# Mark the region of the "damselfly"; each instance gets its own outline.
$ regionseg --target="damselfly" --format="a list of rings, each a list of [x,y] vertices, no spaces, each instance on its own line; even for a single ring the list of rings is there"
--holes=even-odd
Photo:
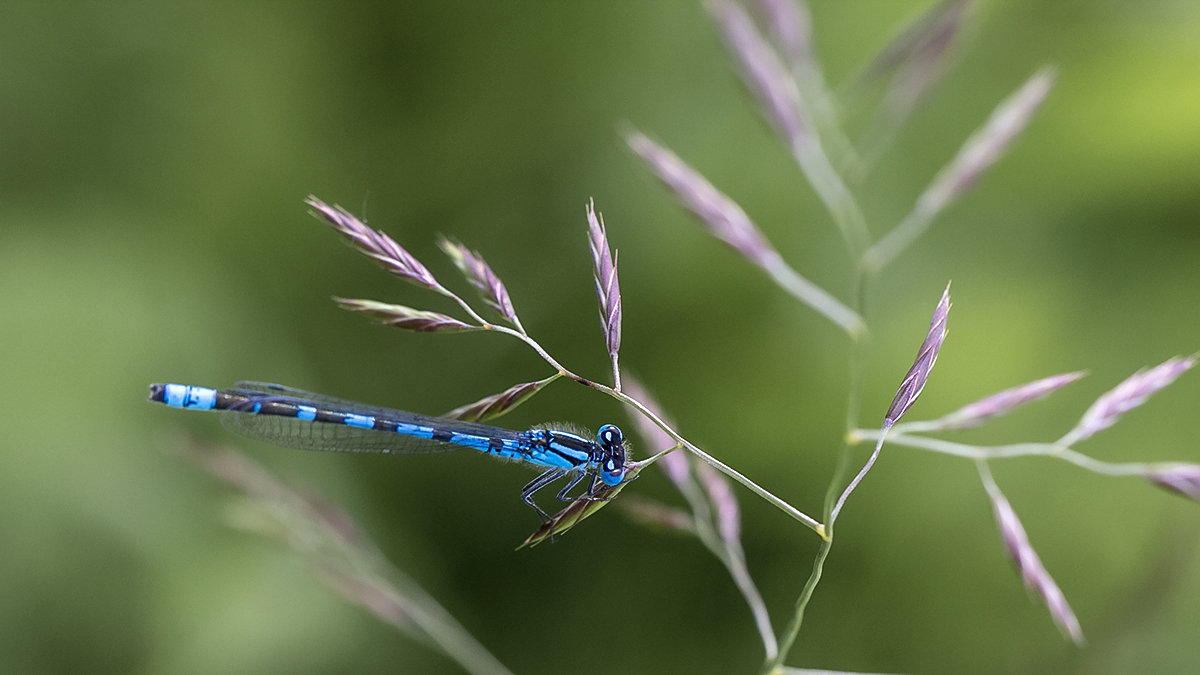
[[[626,452],[621,429],[608,423],[600,428],[594,441],[569,432],[539,428],[521,432],[451,419],[433,417],[341,400],[275,384],[239,381],[234,388],[221,390],[181,384],[151,384],[149,400],[178,408],[222,411],[222,425],[238,434],[280,446],[309,450],[374,453],[417,453],[446,451],[466,447],[502,458],[524,462],[547,469],[523,488],[520,496],[547,523],[551,518],[532,500],[535,492],[569,475],[566,485],[556,496],[563,501],[596,499],[599,487],[620,485],[626,474]],[[590,483],[583,493],[572,498],[568,493],[589,475]]]

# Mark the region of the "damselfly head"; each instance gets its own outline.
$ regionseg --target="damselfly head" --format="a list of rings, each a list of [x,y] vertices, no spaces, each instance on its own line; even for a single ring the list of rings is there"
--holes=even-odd
[[[597,440],[603,451],[603,460],[601,466],[601,477],[605,484],[611,486],[618,485],[624,479],[626,471],[625,463],[626,457],[623,434],[619,428],[611,424],[601,426],[597,434]]]

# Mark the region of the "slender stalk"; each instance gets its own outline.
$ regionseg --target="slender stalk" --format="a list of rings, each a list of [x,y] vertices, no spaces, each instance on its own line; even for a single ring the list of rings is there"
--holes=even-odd
[[[723,561],[740,592],[747,601],[764,646],[766,662],[776,658],[779,653],[778,646],[770,619],[761,595],[750,576],[745,563],[744,554],[740,548],[735,546],[730,542],[725,542],[726,556]]]
[[[766,501],[811,529],[823,538],[827,537],[825,526],[821,523],[755,483],[747,477],[709,454],[682,436],[642,403],[621,392],[597,383],[589,383],[593,388],[602,391],[634,408],[695,456],[744,486]]]
[[[486,328],[491,324],[479,314],[464,300],[460,296],[446,288],[438,283],[430,289],[452,300],[462,308],[477,324]]]
[[[676,433],[669,430],[663,429],[683,443],[687,449],[699,458],[746,487],[765,500],[808,527],[823,538],[827,537],[826,530],[824,525],[758,485],[741,473],[726,465],[682,437],[676,437]]]
[[[829,160],[826,154],[815,137],[806,137],[803,141],[793,144],[792,154],[834,220],[846,244],[852,259],[857,260],[870,243],[870,235],[864,216],[853,195]]]
[[[482,324],[485,329],[511,336],[525,343],[529,346],[544,360],[562,375],[578,381],[583,380],[580,376],[576,375],[564,367],[556,360],[535,340],[525,333],[503,326],[489,323],[485,321]]]
[[[863,259],[866,266],[873,270],[880,270],[889,263],[927,230],[936,214],[925,208],[923,204],[919,202],[897,226],[871,247],[866,253]]]
[[[831,551],[833,541],[831,537],[822,541],[813,563],[813,568],[797,601],[794,615],[781,635],[779,652],[775,659],[768,662],[762,672],[767,673],[777,672],[783,665],[783,661],[794,645],[801,629],[806,608],[814,593],[823,573],[823,567]]]
[[[844,483],[850,466],[851,452],[854,443],[853,430],[857,429],[870,344],[870,333],[865,331],[851,347],[852,351],[849,358],[849,382],[846,412],[846,432],[843,443],[839,451],[838,462],[828,484],[824,501],[823,515],[826,522],[830,522],[830,517],[838,494],[837,488]],[[854,296],[860,308],[865,305],[865,289],[870,280],[866,275],[859,273]]]
[[[1054,454],[1053,445],[1042,443],[1026,443],[987,447],[960,443],[919,436],[913,436],[899,430],[899,425],[888,433],[889,443],[927,450],[970,459],[991,459],[1022,456]],[[852,439],[878,441],[881,435],[880,430],[870,430],[861,429],[853,431]]]
[[[1098,460],[1068,448],[1062,448],[1052,452],[1049,456],[1060,458],[1087,470],[1104,475],[1117,476],[1141,476],[1148,471],[1153,469],[1154,464],[1144,463],[1112,463]]]
[[[478,675],[503,675],[511,673],[481,644],[435,599],[414,583],[407,582],[407,578],[392,568],[391,584],[381,578],[377,580],[381,587],[378,597],[387,597],[387,592],[402,592],[406,598],[402,603],[402,610],[443,652],[469,672]],[[380,560],[379,565],[391,566]]]
[[[726,568],[748,604],[764,647],[766,661],[773,659],[778,655],[778,646],[763,599],[746,568],[744,556],[740,549],[721,537],[713,526],[713,514],[708,500],[697,483],[692,480],[685,480],[676,485],[688,502],[693,514],[692,522],[697,536],[703,545],[719,559]]]
[[[779,655],[766,664],[763,673],[776,673],[782,670],[784,660],[794,646],[802,626],[806,610],[822,577],[824,565],[833,548],[833,529],[837,516],[849,494],[870,468],[878,454],[878,447],[868,463],[836,500],[838,486],[842,485],[849,470],[854,442],[853,430],[857,429],[870,347],[870,334],[864,319],[870,287],[875,277],[871,268],[860,263],[856,268],[853,277],[852,308],[863,322],[863,330],[854,337],[848,361],[849,381],[846,409],[846,431],[838,457],[838,462],[828,485],[824,501],[823,512],[827,530],[823,541],[814,559],[812,571],[797,599],[793,615],[781,635]],[[840,182],[844,199],[854,206],[853,195]],[[855,206],[842,211],[861,219],[861,211]],[[861,255],[862,250],[852,248],[852,252]],[[866,225],[862,223],[862,232],[867,233]]]
[[[853,339],[857,340],[866,330],[865,324],[858,314],[823,289],[799,274],[777,254],[765,260],[763,266],[771,277],[783,290],[829,319],[841,328]]]
[[[1024,443],[993,446],[981,446],[965,444],[896,432],[895,428],[887,435],[890,444],[925,450],[979,461],[1029,456],[1040,456],[1060,459],[1095,473],[1113,476],[1141,476],[1158,465],[1151,463],[1114,463],[1096,459],[1072,449],[1055,443]],[[876,430],[855,430],[853,437],[859,440],[877,440],[881,434]],[[905,425],[905,431],[918,427],[921,423],[910,423]]]
[[[635,408],[688,450],[697,457],[744,486],[788,515],[811,529],[823,538],[826,536],[824,525],[760,486],[739,472],[723,463],[686,439],[667,425],[656,415],[639,402],[619,392],[608,390],[610,394]]]
[[[843,491],[834,505],[828,518],[828,526],[831,529],[846,500],[849,496],[856,488],[876,462],[880,454],[883,444],[883,437],[881,436],[871,455],[860,471],[855,476]]]

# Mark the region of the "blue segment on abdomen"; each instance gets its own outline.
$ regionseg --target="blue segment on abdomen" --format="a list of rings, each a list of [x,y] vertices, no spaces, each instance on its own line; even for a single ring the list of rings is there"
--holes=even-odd
[[[183,408],[193,408],[205,410],[211,410],[216,406],[217,390],[203,387],[175,384],[165,384],[163,402],[169,406]]]
[[[399,434],[428,439],[432,438],[434,430],[430,427],[401,422],[396,422],[394,431]]]
[[[357,428],[370,429],[374,428],[375,422],[375,418],[371,416],[367,416],[355,414],[346,414],[344,421],[345,425]]]
[[[458,445],[475,449],[481,451],[487,452],[491,450],[491,439],[487,437],[471,434],[456,433],[451,434],[447,442]]]
[[[296,417],[302,420],[311,421],[315,419],[317,414],[317,411],[315,407],[303,405],[298,405]]]

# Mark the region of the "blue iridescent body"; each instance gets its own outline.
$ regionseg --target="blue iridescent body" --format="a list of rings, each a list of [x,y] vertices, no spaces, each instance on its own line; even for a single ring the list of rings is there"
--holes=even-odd
[[[151,384],[149,400],[184,409],[222,411],[222,424],[236,433],[276,445],[309,450],[375,453],[414,453],[447,451],[463,447],[547,469],[522,489],[521,497],[545,522],[551,519],[531,498],[536,491],[566,476],[571,476],[557,497],[562,500],[593,499],[600,485],[615,486],[626,478],[626,456],[622,432],[614,425],[602,425],[594,441],[570,432],[545,429],[518,431],[345,401],[274,384],[239,381],[235,388],[222,390],[182,384]],[[584,493],[572,498],[567,493],[589,475],[592,479]]]

